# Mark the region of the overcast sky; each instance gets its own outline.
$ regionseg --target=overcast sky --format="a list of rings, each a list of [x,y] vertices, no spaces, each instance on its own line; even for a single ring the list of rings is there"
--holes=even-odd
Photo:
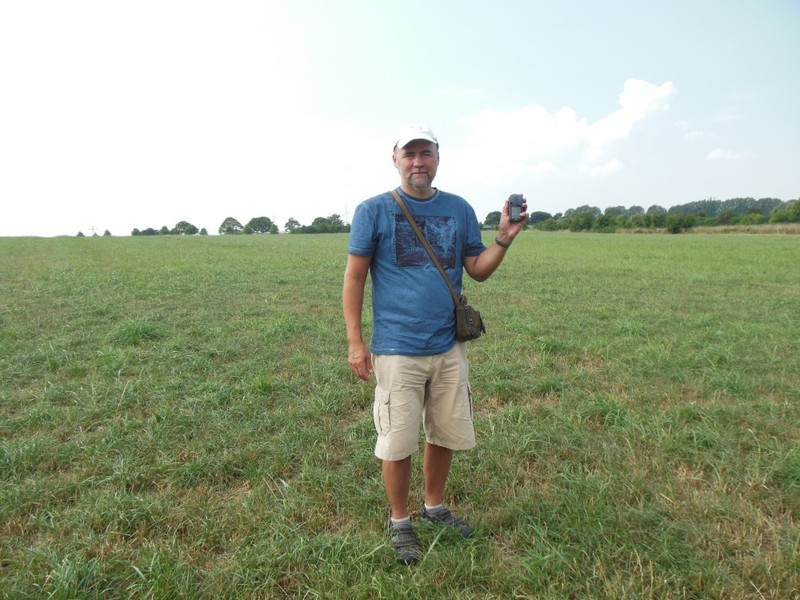
[[[474,0],[267,0],[0,0],[0,235],[74,235],[79,231],[129,235],[133,228],[170,227],[183,219],[214,234],[225,218],[269,217],[282,228],[290,216],[307,225],[316,217],[338,214],[348,222],[357,203],[399,183],[390,159],[394,132],[408,123],[429,123],[441,140],[441,161],[436,186],[467,197],[481,220],[511,193],[525,193],[531,211],[561,212],[580,206],[671,206],[708,198],[774,197],[786,200],[800,197],[800,2],[796,0],[674,0],[668,1]]]

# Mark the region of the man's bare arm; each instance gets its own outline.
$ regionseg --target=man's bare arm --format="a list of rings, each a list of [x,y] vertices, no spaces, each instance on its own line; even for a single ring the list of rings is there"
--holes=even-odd
[[[495,242],[479,255],[466,258],[464,264],[465,269],[470,277],[477,281],[485,281],[497,269],[514,239],[523,228],[527,217],[527,201],[523,201],[522,221],[516,222],[511,222],[509,216],[509,205],[507,200],[503,206],[497,235],[496,239],[502,243]]]
[[[362,380],[369,380],[372,370],[371,356],[368,348],[364,342],[362,328],[362,315],[365,286],[371,260],[371,256],[365,256],[349,254],[344,276],[343,289],[343,308],[348,344],[348,361],[351,369]]]

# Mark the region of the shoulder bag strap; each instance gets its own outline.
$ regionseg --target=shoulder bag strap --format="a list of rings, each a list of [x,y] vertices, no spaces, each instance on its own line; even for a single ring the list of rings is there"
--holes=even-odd
[[[447,285],[455,305],[457,308],[459,305],[458,296],[444,269],[436,256],[432,248],[420,229],[405,203],[396,190],[392,190],[391,193],[403,212],[406,218],[436,267],[442,276]]]

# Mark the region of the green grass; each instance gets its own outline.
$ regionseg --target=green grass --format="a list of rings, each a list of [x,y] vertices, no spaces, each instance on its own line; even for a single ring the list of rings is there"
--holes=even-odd
[[[800,243],[794,236],[599,235],[526,233],[518,238],[499,271],[483,285],[468,281],[465,291],[487,321],[488,335],[469,344],[479,446],[456,457],[445,500],[478,526],[475,538],[466,542],[447,532],[421,530],[425,559],[413,570],[396,565],[381,536],[386,503],[373,448],[372,385],[360,382],[348,371],[340,296],[347,241],[346,235],[123,238],[0,239],[0,597],[15,598],[775,598],[800,598],[800,281],[797,268]],[[415,468],[412,499],[421,502],[421,476]]]

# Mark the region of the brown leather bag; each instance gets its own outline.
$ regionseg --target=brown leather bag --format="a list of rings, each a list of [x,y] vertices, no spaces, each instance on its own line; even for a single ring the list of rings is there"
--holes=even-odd
[[[476,339],[486,332],[484,324],[479,311],[468,304],[466,296],[457,294],[459,305],[456,306],[456,336],[459,341],[468,341]]]
[[[466,296],[457,293],[427,240],[422,233],[404,202],[395,189],[391,193],[403,212],[406,218],[436,267],[442,276],[449,290],[454,302],[455,309],[456,337],[458,341],[468,341],[476,339],[486,332],[485,326],[478,310],[468,304]]]

